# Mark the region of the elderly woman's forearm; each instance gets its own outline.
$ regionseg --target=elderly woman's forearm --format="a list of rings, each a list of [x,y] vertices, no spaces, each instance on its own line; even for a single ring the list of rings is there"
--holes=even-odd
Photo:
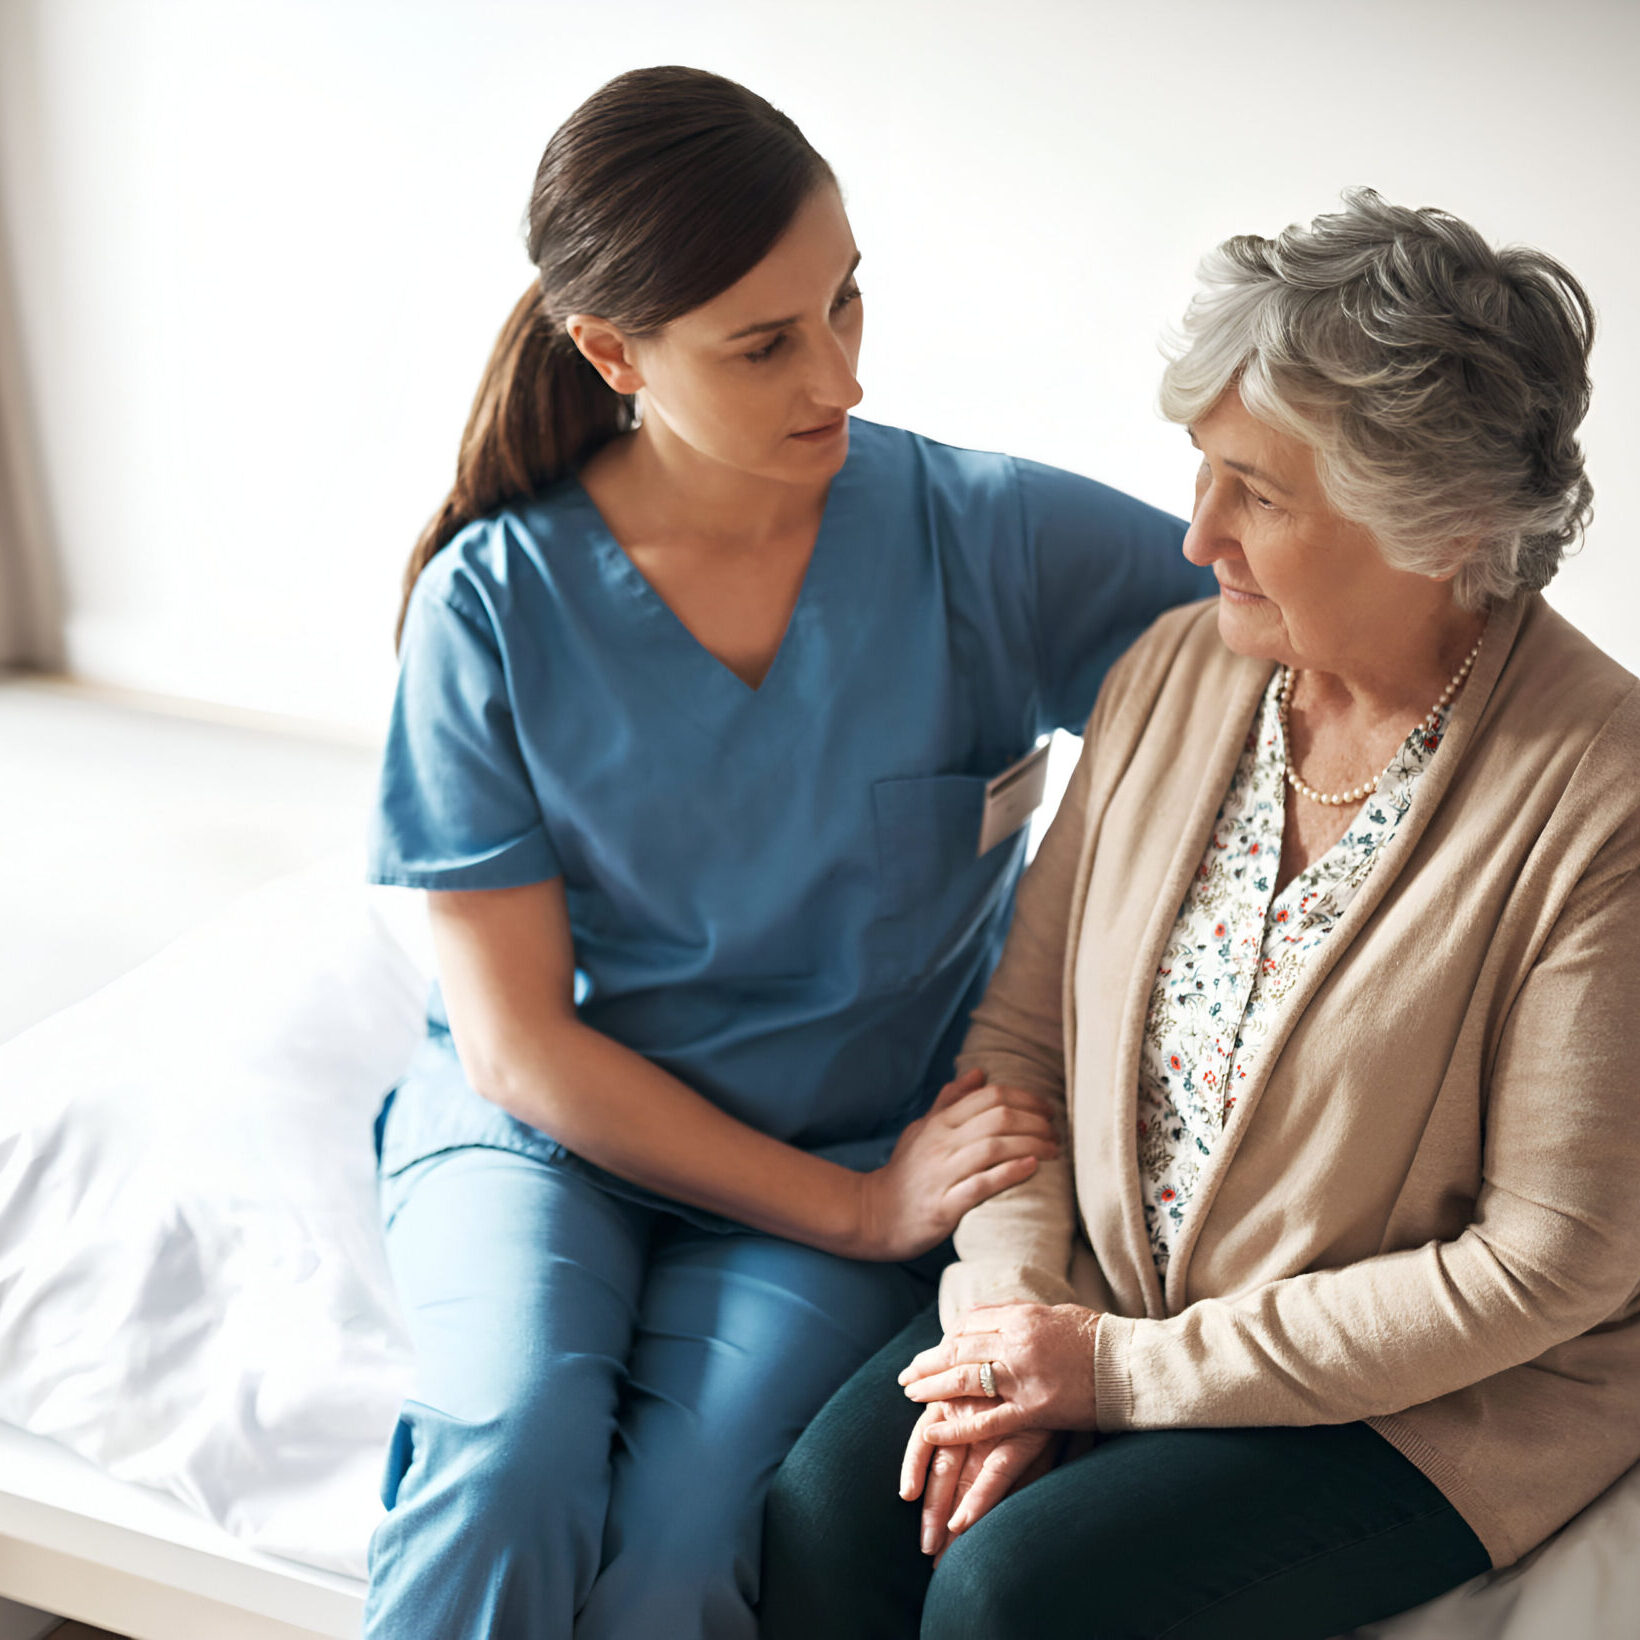
[[[1062,1303],[1075,1297],[1069,1273],[1077,1226],[1072,1165],[1067,1159],[1043,1161],[1029,1180],[993,1197],[965,1215],[953,1237],[958,1259],[942,1273],[939,1298],[942,1324],[949,1329],[974,1305],[1013,1302]]]
[[[1456,1391],[1529,1360],[1611,1318],[1626,1301],[1633,1259],[1622,1260],[1615,1276],[1590,1277],[1590,1258],[1610,1269],[1611,1249],[1586,1232],[1564,1235],[1535,1262],[1506,1257],[1474,1226],[1456,1239],[1267,1284],[1232,1298],[1201,1300],[1165,1321],[1102,1316],[1095,1345],[1095,1371],[1101,1429],[1327,1424],[1392,1414]]]

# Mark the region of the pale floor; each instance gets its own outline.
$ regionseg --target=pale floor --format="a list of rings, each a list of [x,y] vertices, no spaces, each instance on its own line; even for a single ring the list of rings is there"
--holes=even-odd
[[[261,726],[195,720],[88,694],[50,681],[0,674],[0,1042],[127,971],[205,917],[261,883],[339,850],[358,848],[362,872],[365,826],[374,789],[379,752],[371,746],[310,738]]]

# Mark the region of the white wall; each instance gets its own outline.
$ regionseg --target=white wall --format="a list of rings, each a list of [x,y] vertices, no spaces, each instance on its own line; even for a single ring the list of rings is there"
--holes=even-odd
[[[0,0],[0,172],[55,531],[64,551],[72,664],[98,679],[374,729],[390,692],[398,575],[417,530],[442,493],[473,384],[500,320],[529,277],[517,227],[541,145],[574,103],[615,71],[678,60],[739,76],[792,113],[842,176],[865,257],[867,415],[1075,466],[1181,510],[1192,466],[1182,434],[1155,417],[1156,336],[1183,308],[1198,254],[1232,231],[1268,232],[1331,207],[1348,182],[1459,211],[1493,237],[1543,245],[1585,279],[1603,318],[1587,442],[1600,512],[1586,552],[1555,582],[1553,600],[1633,669],[1640,663],[1640,235],[1633,206],[1639,136],[1640,7],[1627,0],[1083,0],[671,0],[323,0]]]

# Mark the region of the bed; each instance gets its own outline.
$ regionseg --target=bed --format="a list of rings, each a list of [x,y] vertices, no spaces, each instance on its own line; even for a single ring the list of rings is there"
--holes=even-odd
[[[0,1597],[149,1640],[272,1640],[356,1634],[383,1453],[409,1378],[409,1344],[391,1292],[376,1214],[371,1127],[382,1093],[397,1080],[419,1040],[431,957],[419,894],[364,884],[362,859],[345,853],[267,885],[98,993],[0,1045]],[[1625,1640],[1640,1632],[1640,1470],[1633,1471],[1518,1567],[1483,1577],[1418,1610],[1357,1632],[1357,1640]]]
[[[52,1440],[0,1425],[0,1594],[29,1607],[101,1626],[137,1640],[290,1640],[358,1635],[364,1582],[258,1552],[174,1497],[116,1480]]]

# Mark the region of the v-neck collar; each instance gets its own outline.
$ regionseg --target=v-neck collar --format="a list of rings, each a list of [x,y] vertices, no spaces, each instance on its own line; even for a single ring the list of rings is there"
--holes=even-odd
[[[700,640],[630,558],[577,474],[568,479],[570,498],[585,514],[587,531],[606,583],[618,587],[645,630],[644,653],[653,661],[663,687],[671,694],[694,683],[712,707],[724,708],[748,707],[786,689],[785,678],[795,667],[793,651],[803,648],[808,633],[821,618],[842,525],[838,522],[856,465],[857,429],[851,425],[849,452],[828,486],[809,559],[782,636],[767,670],[758,685],[750,685]]]

